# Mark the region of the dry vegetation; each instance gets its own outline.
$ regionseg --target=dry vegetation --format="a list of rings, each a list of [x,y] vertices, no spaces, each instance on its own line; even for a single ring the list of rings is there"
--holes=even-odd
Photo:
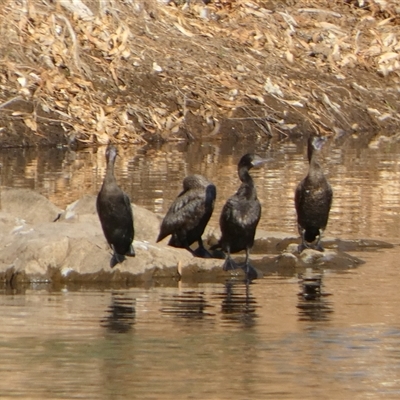
[[[378,132],[394,136],[399,127],[400,53],[400,6],[397,1],[365,0],[334,1],[330,0],[214,0],[207,4],[193,0],[188,5],[184,1],[128,0],[123,1],[105,0],[4,0],[0,6],[0,26],[2,40],[0,46],[0,139],[3,146],[72,143],[96,144],[111,141],[130,143],[232,135],[292,135],[315,131],[321,134],[373,136]]]

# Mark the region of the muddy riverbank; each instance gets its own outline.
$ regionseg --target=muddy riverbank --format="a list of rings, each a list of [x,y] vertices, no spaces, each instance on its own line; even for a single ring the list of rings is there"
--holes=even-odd
[[[62,1],[61,6],[32,1],[25,8],[8,1],[0,7],[3,58],[0,63],[0,146],[62,145],[93,145],[106,142],[135,143],[175,140],[202,140],[206,138],[305,136],[311,132],[336,136],[357,135],[365,143],[378,134],[395,136],[399,126],[399,23],[399,9],[390,2],[361,2],[301,1],[212,1],[205,5],[202,1],[182,2],[136,1],[118,4],[118,10],[107,3],[89,0],[81,2]]]

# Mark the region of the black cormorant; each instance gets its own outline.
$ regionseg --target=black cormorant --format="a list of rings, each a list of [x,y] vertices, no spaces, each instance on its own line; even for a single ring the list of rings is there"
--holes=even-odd
[[[235,253],[244,250],[246,251],[246,255],[244,268],[247,274],[250,272],[249,253],[254,243],[254,239],[257,226],[261,216],[261,205],[257,197],[256,189],[252,178],[249,173],[250,168],[262,166],[267,160],[263,159],[257,155],[253,154],[246,154],[240,160],[238,164],[238,174],[242,183],[236,193],[227,200],[222,210],[220,218],[220,227],[222,235],[218,243],[210,248],[213,249],[221,248],[227,254],[223,269],[226,270],[236,269],[238,267],[231,257],[231,253]]]
[[[318,250],[324,251],[320,243],[322,236],[327,224],[333,195],[332,189],[323,172],[318,160],[318,154],[325,140],[325,139],[318,136],[311,136],[308,140],[308,154],[309,168],[307,176],[298,184],[295,193],[295,206],[297,214],[298,231],[301,237],[301,243],[299,246],[299,253],[306,248],[311,247],[311,243],[318,237],[314,247]]]
[[[114,174],[114,165],[117,154],[117,150],[113,145],[108,145],[106,152],[107,167],[106,172],[102,186],[97,198],[96,204],[97,210],[103,231],[106,239],[113,251],[113,255],[110,262],[111,268],[125,259],[125,256],[136,256],[132,244],[134,233],[133,216],[130,199],[127,194],[123,192],[117,183]]]
[[[184,178],[183,183],[183,190],[171,205],[162,222],[157,242],[162,241],[167,235],[172,235],[168,244],[174,247],[185,248],[195,256],[204,257],[211,257],[204,247],[202,240],[202,235],[209,220],[212,214],[216,197],[216,186],[201,175],[195,174]],[[197,240],[199,247],[194,251],[189,247]]]

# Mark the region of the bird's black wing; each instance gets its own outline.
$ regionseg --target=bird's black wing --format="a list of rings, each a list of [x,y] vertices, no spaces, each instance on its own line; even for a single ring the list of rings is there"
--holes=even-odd
[[[160,229],[160,233],[157,242],[169,235],[182,230],[188,231],[197,226],[205,212],[205,194],[204,189],[200,191],[189,191],[184,193],[177,197],[175,201],[171,205],[167,213],[164,218]]]

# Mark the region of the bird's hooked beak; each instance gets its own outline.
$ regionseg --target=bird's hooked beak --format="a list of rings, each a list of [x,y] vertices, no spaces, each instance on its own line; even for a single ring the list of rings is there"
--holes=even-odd
[[[260,157],[256,155],[255,156],[252,162],[253,169],[254,168],[258,168],[262,166],[266,163],[272,160],[272,158],[265,158],[265,159]]]
[[[318,151],[322,149],[323,146],[327,140],[326,137],[318,136],[314,136],[312,140],[312,144],[314,148],[314,149]]]

